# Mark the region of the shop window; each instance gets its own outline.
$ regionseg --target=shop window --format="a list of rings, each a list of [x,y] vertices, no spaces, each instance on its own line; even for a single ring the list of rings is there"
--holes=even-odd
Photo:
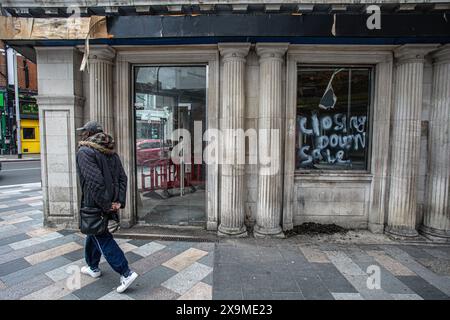
[[[26,140],[34,140],[35,138],[35,128],[23,128],[23,139]]]
[[[367,170],[369,143],[369,114],[370,106],[372,69],[368,67],[314,67],[298,66],[298,78],[296,124],[296,170]]]

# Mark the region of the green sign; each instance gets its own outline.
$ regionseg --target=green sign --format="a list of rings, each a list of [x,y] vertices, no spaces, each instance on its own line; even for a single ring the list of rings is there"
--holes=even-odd
[[[4,93],[2,92],[0,92],[0,109],[3,109],[5,105],[4,97]]]
[[[38,113],[38,105],[31,103],[25,103],[27,104],[23,104],[19,107],[21,107],[21,114],[32,114],[37,115]]]

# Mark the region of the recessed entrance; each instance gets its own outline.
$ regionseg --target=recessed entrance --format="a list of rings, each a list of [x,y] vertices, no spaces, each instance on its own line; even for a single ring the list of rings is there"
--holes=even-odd
[[[181,66],[134,66],[134,118],[135,123],[137,203],[138,223],[155,225],[204,226],[206,222],[205,180],[206,174],[205,166],[201,160],[202,145],[194,147],[194,143],[202,136],[205,129],[207,67],[203,65]]]

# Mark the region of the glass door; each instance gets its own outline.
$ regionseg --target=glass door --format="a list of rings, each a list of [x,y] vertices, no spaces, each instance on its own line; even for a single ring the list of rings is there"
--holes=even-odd
[[[204,225],[206,220],[205,178],[206,174],[202,159],[194,156],[194,142],[201,140],[205,127],[206,105],[206,86],[207,70],[206,66],[199,66],[134,66],[134,101],[135,117],[137,202],[138,222],[142,224],[159,225],[174,225],[191,226]]]

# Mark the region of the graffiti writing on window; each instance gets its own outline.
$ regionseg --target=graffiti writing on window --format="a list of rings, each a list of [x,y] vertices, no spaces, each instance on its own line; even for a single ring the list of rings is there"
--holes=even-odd
[[[368,124],[370,89],[370,79],[371,75],[370,68],[324,67],[305,67],[298,70],[297,112],[296,163],[296,169],[307,169],[362,170],[366,169],[368,150]]]
[[[350,128],[348,128],[346,114],[338,113],[332,116],[324,116],[320,117],[316,114],[312,114],[310,118],[303,116],[298,117],[298,124],[301,134],[313,137],[309,140],[315,142],[310,145],[305,143],[300,149],[300,154],[301,166],[307,166],[317,162],[325,161],[328,164],[351,164],[351,159],[346,159],[346,152],[352,150],[356,151],[366,148],[366,126],[367,116],[354,116],[350,117],[349,122]]]

